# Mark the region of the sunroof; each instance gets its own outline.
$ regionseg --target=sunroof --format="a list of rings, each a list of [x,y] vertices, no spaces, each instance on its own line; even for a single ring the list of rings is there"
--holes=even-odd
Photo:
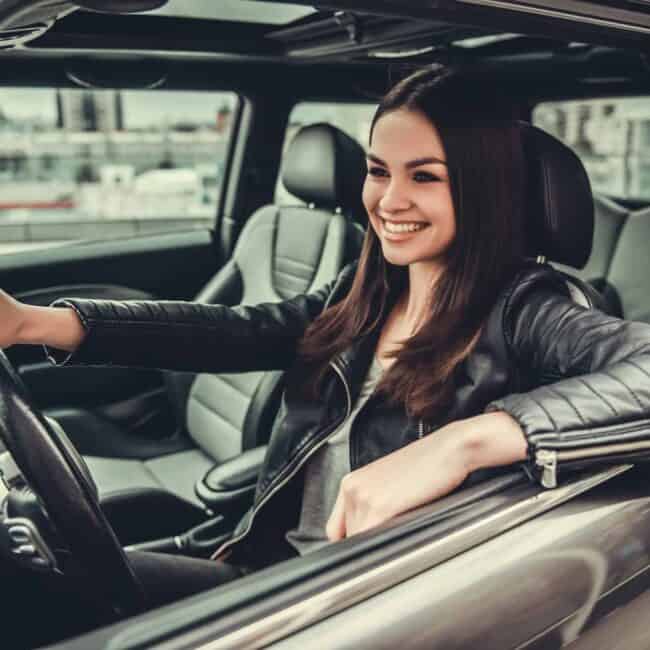
[[[316,12],[313,7],[309,7],[278,3],[266,3],[257,1],[241,0],[170,0],[165,6],[149,13],[182,18],[198,18],[208,20],[220,20],[278,25],[282,25]]]

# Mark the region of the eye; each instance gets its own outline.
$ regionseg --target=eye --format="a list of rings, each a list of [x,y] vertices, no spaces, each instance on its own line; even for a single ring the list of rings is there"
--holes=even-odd
[[[387,177],[388,173],[386,169],[382,167],[374,166],[368,168],[367,173],[370,176],[381,178],[379,177]]]
[[[437,182],[443,180],[439,177],[429,172],[423,171],[418,171],[413,174],[413,179],[416,183],[420,183]]]

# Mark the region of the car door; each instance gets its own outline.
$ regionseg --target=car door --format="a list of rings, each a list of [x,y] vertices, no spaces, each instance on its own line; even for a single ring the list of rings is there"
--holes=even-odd
[[[211,650],[230,650],[267,647],[285,650],[332,648],[430,648],[487,649],[522,648],[555,649],[607,631],[610,613],[624,614],[636,633],[623,636],[626,648],[647,648],[646,618],[641,611],[648,585],[648,556],[645,543],[649,528],[647,490],[640,479],[644,471],[627,465],[605,468],[572,476],[559,488],[547,491],[532,483],[520,472],[512,472],[460,491],[405,514],[384,525],[173,604],[50,647],[60,650],[81,650],[89,647],[128,650],[144,647]]]

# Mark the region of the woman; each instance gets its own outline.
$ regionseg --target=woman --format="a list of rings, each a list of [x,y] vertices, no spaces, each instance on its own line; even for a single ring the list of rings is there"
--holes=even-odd
[[[497,108],[476,103],[480,92],[458,88],[453,79],[424,69],[399,83],[380,103],[372,125],[363,200],[370,222],[358,266],[347,267],[335,282],[317,292],[280,303],[233,308],[173,302],[140,303],[64,300],[49,308],[22,305],[3,293],[0,305],[0,348],[16,343],[44,343],[55,362],[127,365],[210,372],[286,369],[286,386],[253,505],[229,541],[217,554],[222,563],[135,553],[129,558],[157,604],[211,586],[249,570],[359,533],[450,492],[471,476],[522,461],[533,476],[540,476],[538,449],[576,434],[592,434],[602,446],[621,422],[641,423],[650,413],[650,391],[645,386],[650,367],[650,327],[624,322],[572,304],[561,277],[547,266],[532,267],[524,261],[521,228],[525,189],[521,127]],[[505,366],[496,364],[501,338],[508,342]]]

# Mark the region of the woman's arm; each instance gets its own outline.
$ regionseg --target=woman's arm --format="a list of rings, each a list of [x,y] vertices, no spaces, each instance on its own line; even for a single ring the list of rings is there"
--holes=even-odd
[[[0,345],[1,349],[17,344],[36,344],[40,343],[53,346],[63,350],[73,351],[80,344],[85,334],[84,328],[73,309],[56,309],[45,307],[26,305],[16,300],[4,291],[0,290]]]
[[[20,304],[23,311],[23,320],[17,336],[17,343],[28,344],[41,344],[70,352],[74,351],[81,343],[85,336],[85,330],[79,318],[73,309],[59,309],[48,307],[33,306]]]
[[[471,472],[480,468],[508,464],[527,459],[531,470],[546,487],[554,487],[557,471],[572,465],[648,459],[650,446],[650,325],[630,322],[607,316],[596,310],[586,310],[555,291],[537,291],[527,295],[516,310],[508,340],[515,361],[526,374],[531,390],[505,397],[490,404],[485,414],[451,423],[432,434],[349,474],[342,481],[337,501],[327,526],[328,537],[335,540],[375,526],[401,513],[445,495],[460,485]]]
[[[293,362],[298,341],[311,321],[315,319],[332,299],[340,281],[342,285],[355,271],[351,264],[341,272],[336,280],[317,291],[280,302],[234,307],[177,301],[116,301],[77,299],[61,299],[48,308],[25,306],[4,294],[5,307],[12,316],[10,321],[0,319],[0,343],[4,341],[4,347],[17,343],[44,344],[52,362],[146,367],[195,372],[242,372],[250,370],[284,369]]]
[[[60,310],[26,305],[16,300],[4,291],[0,290],[0,350],[19,343],[38,343],[43,342],[65,350],[71,350],[78,346],[84,335],[84,330],[75,313],[71,310]]]
[[[514,419],[504,412],[493,412],[448,424],[435,432],[346,475],[342,481],[337,499],[327,525],[327,536],[333,541],[358,533],[378,525],[402,513],[444,496],[460,485],[471,472],[486,467],[511,464],[526,459],[526,442],[522,430]]]
[[[597,310],[584,309],[556,292],[537,291],[527,296],[515,312],[510,333],[510,347],[519,366],[525,372],[530,390],[495,401],[487,408],[507,412],[517,421],[527,438],[530,467],[539,477],[544,486],[553,487],[557,481],[556,473],[566,467],[616,461],[647,459],[650,440],[650,325],[610,317]]]

